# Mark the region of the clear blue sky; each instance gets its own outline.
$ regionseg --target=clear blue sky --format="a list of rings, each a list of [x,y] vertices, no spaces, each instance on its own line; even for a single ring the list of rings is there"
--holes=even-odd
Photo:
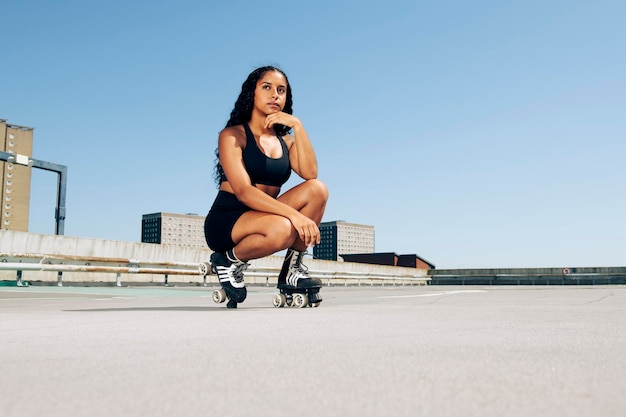
[[[247,74],[259,65],[276,64],[287,73],[294,92],[294,112],[303,122],[316,146],[322,178],[332,194],[324,220],[343,220],[375,226],[377,252],[417,253],[440,268],[473,267],[549,267],[620,266],[626,265],[626,52],[626,1],[402,1],[370,2],[331,0],[308,2],[286,1],[34,1],[0,0],[1,77],[0,118],[36,129],[33,157],[69,166],[66,235],[122,240],[140,241],[141,215],[158,211],[206,214],[216,193],[212,172],[217,135],[225,123]],[[34,170],[30,232],[54,233],[55,174]]]

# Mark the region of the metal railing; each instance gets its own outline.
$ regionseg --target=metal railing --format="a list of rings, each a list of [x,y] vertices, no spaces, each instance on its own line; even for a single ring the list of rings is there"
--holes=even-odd
[[[167,286],[169,275],[188,275],[205,276],[208,272],[201,268],[202,264],[190,262],[167,262],[126,258],[111,258],[50,254],[39,254],[25,253],[21,254],[9,253],[0,253],[0,270],[16,270],[16,284],[20,286],[24,285],[22,279],[23,271],[57,272],[57,285],[62,286],[63,272],[108,273],[113,273],[117,274],[116,285],[122,287],[121,274],[148,274],[163,275]]]
[[[317,270],[309,269],[308,271],[311,277],[318,278],[327,286],[338,285],[342,285],[347,286],[352,284],[360,287],[365,280],[370,286],[377,285],[385,286],[389,284],[394,285],[425,285],[430,281],[430,277],[407,273],[390,274],[379,272],[373,272],[369,273],[334,270]],[[279,268],[254,268],[251,270],[246,271],[246,277],[266,277],[266,283],[269,283],[269,276],[277,276],[280,270]]]
[[[164,285],[169,285],[169,276],[176,275],[196,276],[202,281],[202,285],[207,286],[207,278],[210,274],[210,264],[203,262],[166,262],[150,260],[142,260],[130,258],[111,258],[52,254],[14,253],[0,253],[0,270],[11,270],[16,271],[16,286],[23,286],[29,285],[23,281],[23,271],[57,272],[57,286],[63,286],[63,272],[106,273],[116,274],[116,286],[122,286],[122,274],[151,274],[164,276]],[[355,272],[336,270],[308,270],[311,276],[322,280],[326,286],[337,285],[361,285],[364,280],[371,286],[376,285],[426,285],[431,278],[419,274],[403,273],[394,274],[377,272]],[[280,268],[275,267],[256,267],[252,266],[245,272],[247,283],[270,285],[270,281],[275,284]]]

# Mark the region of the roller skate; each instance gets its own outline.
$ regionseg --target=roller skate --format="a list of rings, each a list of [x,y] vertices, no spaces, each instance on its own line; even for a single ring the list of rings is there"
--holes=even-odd
[[[318,307],[322,300],[319,292],[322,286],[321,280],[310,277],[307,267],[302,264],[302,259],[306,252],[299,252],[292,249],[288,249],[282,268],[278,277],[278,286],[279,294],[276,294],[273,299],[273,305],[278,308],[286,306],[293,306],[299,308],[308,307]]]
[[[245,286],[243,272],[250,265],[240,260],[235,256],[233,251],[230,250],[225,253],[214,252],[210,257],[211,271],[216,274],[222,288],[213,292],[213,300],[217,303],[224,303],[228,298],[227,308],[237,308],[237,304],[244,301],[247,295],[247,290]]]

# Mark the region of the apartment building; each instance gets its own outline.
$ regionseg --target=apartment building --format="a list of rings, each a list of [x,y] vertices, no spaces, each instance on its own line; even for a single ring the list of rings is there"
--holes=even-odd
[[[26,165],[0,160],[0,178],[2,186],[0,193],[2,208],[0,212],[0,228],[28,232],[31,177],[32,168]],[[0,150],[7,153],[29,157],[32,156],[33,146],[33,128],[9,124],[5,119],[0,119]]]
[[[374,226],[351,223],[340,220],[336,221],[324,222],[320,224],[321,243],[315,246],[313,250],[314,257],[318,259],[333,260],[341,260],[339,254],[349,254],[370,253],[375,251],[375,233]]]
[[[208,248],[204,235],[204,222],[205,216],[201,216],[193,213],[181,214],[158,212],[160,213],[144,214],[142,217],[142,232],[141,241],[145,243],[170,244],[174,245],[204,249]]]

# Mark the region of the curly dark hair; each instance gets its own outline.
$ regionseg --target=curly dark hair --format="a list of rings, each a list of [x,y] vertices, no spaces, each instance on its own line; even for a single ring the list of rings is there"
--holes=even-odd
[[[274,66],[264,66],[256,69],[250,73],[242,85],[241,91],[230,114],[230,117],[225,127],[237,126],[250,121],[254,104],[254,92],[258,82],[267,71],[278,71],[284,76],[287,82],[287,86],[285,106],[282,111],[288,114],[293,114],[293,108],[292,91],[286,74],[280,69]],[[215,182],[219,185],[224,175],[223,170],[219,161],[219,149],[215,149],[216,161],[214,173]],[[290,132],[291,127],[276,124],[273,128],[278,135],[284,135]]]

